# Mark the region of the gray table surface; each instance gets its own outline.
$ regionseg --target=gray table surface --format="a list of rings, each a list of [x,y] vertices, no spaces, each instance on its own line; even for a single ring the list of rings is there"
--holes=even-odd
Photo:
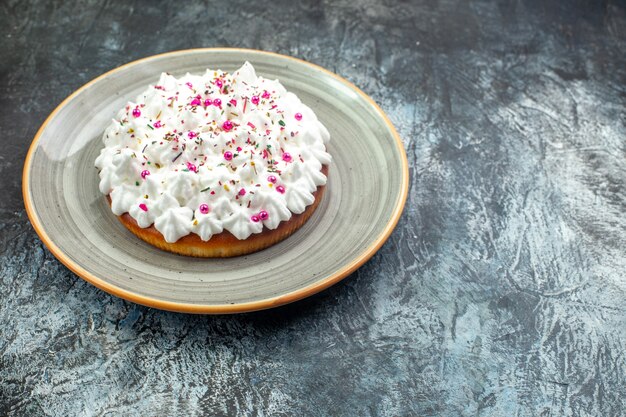
[[[0,403],[0,416],[87,415],[404,416],[611,416],[626,415],[626,4],[612,1],[402,1],[347,0],[332,2],[148,2],[5,0],[0,3]],[[373,97],[389,115],[404,140],[410,164],[411,184],[406,209],[396,231],[373,259],[341,283],[309,299],[275,310],[235,316],[191,316],[160,311],[124,302],[93,287],[62,266],[41,243],[27,220],[21,195],[21,169],[28,146],[41,122],[64,97],[97,75],[129,61],[165,51],[207,46],[235,46],[275,51],[315,62],[349,79]]]

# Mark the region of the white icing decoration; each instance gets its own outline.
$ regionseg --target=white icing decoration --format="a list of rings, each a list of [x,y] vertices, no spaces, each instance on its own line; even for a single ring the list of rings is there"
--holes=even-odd
[[[139,204],[135,204],[130,208],[129,213],[137,222],[140,227],[144,228],[148,227],[153,224],[155,218],[154,211],[150,209],[150,201],[143,199],[145,200],[140,200]],[[145,211],[141,208],[140,204],[144,204],[148,210]]]
[[[139,197],[139,193],[137,189],[127,184],[123,184],[115,188],[114,188],[110,195],[111,199],[111,206],[112,212],[116,215],[121,215],[129,211],[132,205],[133,205],[138,201]]]
[[[311,193],[306,190],[306,186],[302,180],[294,186],[290,186],[286,194],[287,207],[293,212],[297,214],[303,213],[306,207],[314,202],[314,197]]]
[[[128,212],[141,227],[155,226],[168,242],[173,242],[192,232],[207,240],[226,229],[241,240],[266,228],[274,229],[283,221],[289,220],[293,213],[302,213],[314,200],[312,193],[327,182],[321,166],[330,164],[331,158],[324,147],[330,136],[311,109],[302,103],[297,96],[286,91],[279,82],[257,77],[253,67],[247,62],[232,74],[210,70],[201,75],[187,74],[179,79],[163,73],[155,87],[151,86],[120,111],[103,134],[104,147],[94,163],[100,171],[100,192],[110,195],[112,212],[118,215]],[[264,209],[270,215],[265,221],[254,222],[250,219]],[[204,105],[205,99],[221,99],[221,105]],[[206,215],[199,211],[200,204],[207,204],[211,210]],[[288,163],[282,160],[283,152],[291,153],[292,159]],[[234,126],[229,130],[222,127],[227,119]],[[267,180],[272,174],[278,179],[274,185]],[[231,161],[224,158],[225,151],[233,154]],[[284,185],[286,193],[282,194],[275,188]],[[252,103],[252,96],[260,97],[258,105]],[[220,79],[224,86],[220,89],[215,82]],[[296,118],[297,112],[302,115],[301,121]],[[141,171],[149,171],[143,179]]]
[[[203,214],[197,209],[194,215],[196,220],[194,224],[193,232],[199,235],[202,240],[206,241],[210,239],[213,235],[221,233],[223,229],[222,223],[215,214],[211,212],[207,214]]]
[[[250,211],[243,207],[236,205],[235,204],[233,213],[229,216],[222,219],[223,227],[232,233],[237,238],[241,240],[248,238],[253,233],[261,233],[263,226],[261,222],[254,222],[250,220]]]
[[[157,217],[154,223],[157,230],[162,233],[166,241],[170,243],[176,242],[178,240],[182,237],[188,235],[192,227],[192,223],[193,211],[187,207],[180,207],[167,210],[161,216]]]

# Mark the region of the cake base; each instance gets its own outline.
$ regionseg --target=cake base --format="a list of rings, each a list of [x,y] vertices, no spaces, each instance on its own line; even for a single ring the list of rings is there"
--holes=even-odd
[[[249,254],[269,247],[287,238],[302,226],[313,214],[322,199],[325,189],[325,185],[317,188],[313,195],[315,199],[313,203],[305,209],[303,213],[293,215],[289,220],[281,222],[276,229],[270,230],[264,227],[261,233],[253,234],[244,240],[240,240],[226,230],[213,236],[207,241],[203,241],[197,234],[193,233],[183,237],[173,243],[166,242],[163,236],[153,225],[146,228],[141,228],[133,217],[126,213],[117,217],[124,226],[135,235],[144,241],[160,249],[182,255],[197,257],[218,258],[231,257]],[[328,172],[327,166],[323,166],[322,173],[327,176]],[[108,195],[107,200],[110,206],[111,201]]]

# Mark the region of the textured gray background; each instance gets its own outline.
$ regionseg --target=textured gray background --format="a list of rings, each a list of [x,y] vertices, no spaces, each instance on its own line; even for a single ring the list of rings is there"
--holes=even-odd
[[[294,4],[288,1],[169,4],[164,2],[30,1],[0,1],[0,359],[0,416],[140,415],[227,415],[398,416],[402,415],[487,416],[626,416],[626,125],[626,5],[613,1],[431,1],[381,2],[365,0]],[[123,63],[160,52],[203,46],[234,46],[264,49],[296,56],[326,67],[357,84],[386,110],[406,143],[411,173],[410,195],[401,222],[389,241],[371,261],[342,283],[312,298],[275,310],[238,316],[202,317],[162,312],[128,303],[103,293],[69,272],[46,250],[27,221],[20,192],[22,164],[30,142],[41,122],[64,97],[92,78]]]

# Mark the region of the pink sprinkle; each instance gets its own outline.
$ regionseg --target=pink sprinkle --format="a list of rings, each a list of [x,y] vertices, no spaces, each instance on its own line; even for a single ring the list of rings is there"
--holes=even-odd
[[[257,96],[252,96],[251,99],[251,101],[254,105],[258,105],[259,103],[259,97]]]
[[[164,87],[159,85],[157,85],[153,87],[156,89],[159,90],[164,90]]]
[[[236,148],[238,152],[241,152],[242,150],[242,148],[240,147],[238,147]]]
[[[189,171],[196,172],[197,172],[197,166],[190,162],[186,162],[188,163],[186,164]]]
[[[302,114],[298,112],[297,114],[296,112],[294,116],[296,120],[301,121],[303,116],[302,115]]]
[[[207,100],[204,100],[204,106],[207,107],[213,104],[213,100],[209,99],[205,99]]]
[[[215,85],[216,85],[221,89],[223,86],[223,81],[219,78],[215,80]]]
[[[208,214],[209,212],[209,206],[206,204],[201,204],[199,207],[199,211],[203,214]]]
[[[267,220],[269,216],[268,212],[264,210],[259,212],[258,217],[262,220]]]
[[[145,212],[149,211],[148,210],[148,206],[147,208],[146,204],[142,203],[140,205],[139,203],[139,208]]]
[[[161,121],[157,120],[157,121],[153,123],[154,128],[161,128],[162,126],[162,125]]]
[[[193,87],[192,83],[188,82],[186,82],[186,84],[189,88],[193,88]]]
[[[232,160],[233,156],[232,152],[228,151],[227,151],[225,152],[224,153],[224,159],[228,160],[228,161]]]
[[[250,217],[251,221],[256,223],[260,221],[259,217],[256,215],[254,215]]]
[[[266,99],[270,98],[270,94],[265,90],[262,95],[262,98]]]
[[[250,122],[248,122],[247,125],[253,129],[257,128],[255,126],[255,125]]]
[[[243,196],[247,193],[246,192],[245,188],[243,188],[239,190],[238,194],[239,196]]]
[[[235,106],[237,105],[237,101],[235,99],[232,99],[228,102],[232,105]]]
[[[229,131],[233,128],[233,124],[230,120],[226,120],[222,125],[222,127],[225,131]]]
[[[269,177],[268,175],[268,181],[272,183],[276,183],[277,179],[274,175],[270,175]]]
[[[292,156],[288,152],[284,152],[282,156],[283,161],[288,162],[290,162],[292,160]]]
[[[141,116],[141,112],[137,106],[135,109],[133,109],[132,113],[133,117],[137,118]]]
[[[144,179],[149,175],[150,175],[150,171],[146,170],[144,170],[141,172],[141,176],[143,180]]]
[[[193,131],[189,131],[188,133],[188,137],[191,139],[192,139],[198,136],[198,133]]]
[[[281,185],[280,185],[276,187],[276,189],[279,193],[284,194],[285,192],[285,187]]]
[[[213,104],[217,107],[221,107],[222,102],[221,99],[217,98],[213,100]]]
[[[198,106],[202,104],[200,99],[198,98],[194,98],[191,102],[190,104],[193,106]]]

